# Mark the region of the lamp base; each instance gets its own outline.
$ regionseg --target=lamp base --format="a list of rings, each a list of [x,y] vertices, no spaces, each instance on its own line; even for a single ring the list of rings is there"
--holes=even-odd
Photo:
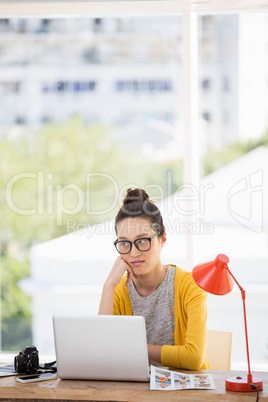
[[[248,382],[248,378],[246,377],[242,377],[238,376],[238,377],[227,378],[225,382],[226,388],[226,390],[233,391],[244,392],[248,392],[255,391],[250,385],[250,384],[254,384],[257,388],[259,391],[263,390],[263,383],[261,379],[252,377],[252,381]]]

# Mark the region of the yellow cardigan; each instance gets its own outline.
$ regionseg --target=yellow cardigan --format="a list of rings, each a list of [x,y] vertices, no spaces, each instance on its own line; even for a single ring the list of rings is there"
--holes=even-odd
[[[207,315],[207,309],[206,302],[207,294],[197,286],[192,277],[191,273],[176,267],[174,286],[174,314],[175,322],[174,341],[175,345],[163,345],[161,351],[161,363],[162,365],[176,368],[194,370],[210,368],[205,356],[207,329],[206,325]],[[116,287],[114,293],[114,315],[132,315],[132,309],[128,289],[125,285],[126,277],[124,276]]]

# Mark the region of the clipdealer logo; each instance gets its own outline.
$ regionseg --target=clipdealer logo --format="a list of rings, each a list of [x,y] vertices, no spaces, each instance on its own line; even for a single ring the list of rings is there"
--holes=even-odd
[[[41,215],[56,215],[56,225],[62,225],[64,216],[68,216],[67,223],[67,233],[79,230],[88,230],[88,224],[83,224],[76,221],[75,215],[83,211],[90,215],[100,215],[104,216],[120,206],[128,188],[139,187],[136,183],[129,183],[123,187],[119,187],[118,183],[111,175],[103,173],[86,173],[84,186],[73,183],[63,185],[57,183],[54,174],[40,171],[36,172],[24,172],[13,175],[7,183],[5,192],[7,205],[12,212],[22,216]],[[160,209],[165,221],[166,228],[172,233],[185,234],[213,234],[213,225],[205,220],[205,210],[207,193],[214,188],[212,184],[201,184],[197,187],[190,184],[181,185],[174,194],[173,190],[171,172],[169,172],[165,189],[156,184],[150,184],[144,187],[146,191],[154,194],[151,200],[160,205]],[[94,192],[96,185],[106,188],[108,195],[100,207]],[[36,195],[33,200],[29,200],[27,207],[23,206],[22,192],[26,187],[33,189]],[[190,223],[188,217],[193,217]]]
[[[68,216],[72,217],[84,210],[89,215],[104,215],[112,211],[121,204],[127,189],[131,187],[139,187],[132,182],[120,189],[117,182],[111,175],[103,173],[86,173],[85,178],[85,184],[83,188],[76,183],[69,183],[64,185],[56,183],[54,173],[36,172],[22,172],[11,177],[6,186],[5,196],[7,205],[12,212],[22,216],[41,215],[56,215],[56,224],[60,227],[63,223],[63,217]],[[166,189],[154,184],[149,185],[144,189],[158,195],[151,198],[155,203],[160,203],[165,199],[161,211],[166,219],[166,223],[172,233],[213,234],[213,224],[205,219],[206,215],[207,193],[215,189],[213,184],[200,184],[197,188],[189,184],[185,184],[179,187],[175,193],[172,192],[171,177],[169,173]],[[238,223],[246,228],[259,233],[263,232],[263,171],[259,170],[246,177],[242,178],[231,186],[227,192],[227,209],[230,216]],[[102,207],[98,209],[98,204],[95,198],[94,189],[97,183],[108,189],[110,197],[102,203]],[[31,207],[23,207],[23,202],[21,190],[30,186],[36,190],[36,197],[28,202]],[[79,224],[73,219],[69,219],[70,223],[68,231],[74,231]],[[174,211],[178,214],[179,218],[173,216]],[[193,218],[189,224],[188,216]]]

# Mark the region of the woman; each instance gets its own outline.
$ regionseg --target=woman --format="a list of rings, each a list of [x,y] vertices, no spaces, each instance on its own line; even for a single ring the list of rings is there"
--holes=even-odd
[[[195,284],[191,274],[173,265],[163,265],[160,256],[162,248],[166,241],[165,229],[160,211],[143,189],[129,189],[115,220],[115,228],[118,238],[114,243],[119,254],[104,285],[98,314],[107,315],[141,315],[145,317],[149,360],[160,363],[165,366],[193,370],[210,368],[205,357],[206,335],[206,293]]]

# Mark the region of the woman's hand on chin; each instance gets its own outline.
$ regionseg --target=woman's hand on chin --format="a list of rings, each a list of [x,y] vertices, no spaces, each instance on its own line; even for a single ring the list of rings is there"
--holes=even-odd
[[[125,285],[128,286],[128,285],[133,278],[137,279],[137,275],[134,272],[131,266],[120,256],[118,256],[114,263],[114,264],[106,281],[107,284],[109,284],[114,287],[118,284],[126,271],[127,271],[127,279]]]

